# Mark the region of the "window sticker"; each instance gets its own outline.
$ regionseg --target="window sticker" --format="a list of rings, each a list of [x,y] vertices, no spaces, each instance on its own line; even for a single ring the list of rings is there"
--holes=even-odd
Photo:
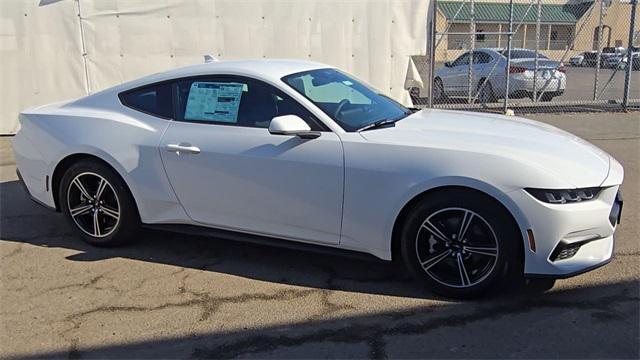
[[[187,101],[184,120],[206,121],[236,123],[237,121],[241,96],[245,85],[240,83],[218,82],[194,82],[191,86]]]

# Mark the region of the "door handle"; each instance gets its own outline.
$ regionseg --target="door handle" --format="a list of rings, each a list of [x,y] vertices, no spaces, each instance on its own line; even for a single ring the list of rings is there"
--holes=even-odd
[[[182,143],[178,144],[169,144],[166,146],[166,150],[170,152],[174,152],[179,155],[181,151],[182,152],[190,154],[199,154],[201,150],[199,148],[188,143]]]

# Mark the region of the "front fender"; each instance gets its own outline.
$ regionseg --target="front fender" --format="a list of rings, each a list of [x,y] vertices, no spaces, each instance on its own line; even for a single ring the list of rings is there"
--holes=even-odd
[[[510,212],[517,224],[522,236],[523,242],[526,242],[527,230],[530,226],[529,221],[520,207],[506,193],[494,186],[486,182],[473,178],[461,176],[445,176],[427,180],[412,187],[401,197],[395,206],[394,215],[384,227],[388,230],[386,235],[390,240],[393,235],[393,229],[402,211],[412,200],[421,195],[428,192],[434,191],[440,188],[451,187],[461,187],[479,191],[493,198],[504,206]],[[391,253],[391,241],[387,250]]]

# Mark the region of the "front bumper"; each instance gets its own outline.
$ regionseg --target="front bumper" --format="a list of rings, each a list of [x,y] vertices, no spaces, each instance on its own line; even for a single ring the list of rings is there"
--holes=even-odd
[[[541,202],[523,190],[514,191],[510,194],[512,198],[521,208],[523,212],[527,217],[528,227],[533,233],[535,240],[535,249],[525,244],[525,257],[524,272],[526,277],[543,277],[564,278],[580,274],[604,265],[611,261],[614,253],[614,232],[621,216],[622,200],[618,193],[618,186],[604,188],[596,199],[579,203],[567,204],[550,204]]]

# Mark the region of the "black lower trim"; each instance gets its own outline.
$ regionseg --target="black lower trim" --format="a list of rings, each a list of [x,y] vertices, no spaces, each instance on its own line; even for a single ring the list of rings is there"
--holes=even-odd
[[[563,279],[569,278],[583,274],[609,264],[613,259],[613,255],[611,258],[603,262],[581,270],[574,272],[566,274],[559,275],[541,274],[525,274],[525,278],[540,278]]]
[[[47,210],[56,211],[57,211],[55,208],[48,205],[33,197],[28,189],[20,172],[16,168],[16,173],[20,183],[24,190],[31,200],[42,207],[46,208]]]
[[[142,224],[146,228],[163,231],[175,232],[184,234],[202,236],[226,240],[251,243],[295,250],[307,251],[321,254],[353,258],[360,260],[378,262],[385,262],[385,261],[370,254],[356,251],[335,248],[324,246],[293,241],[274,237],[250,234],[234,231],[194,225],[172,224]]]

